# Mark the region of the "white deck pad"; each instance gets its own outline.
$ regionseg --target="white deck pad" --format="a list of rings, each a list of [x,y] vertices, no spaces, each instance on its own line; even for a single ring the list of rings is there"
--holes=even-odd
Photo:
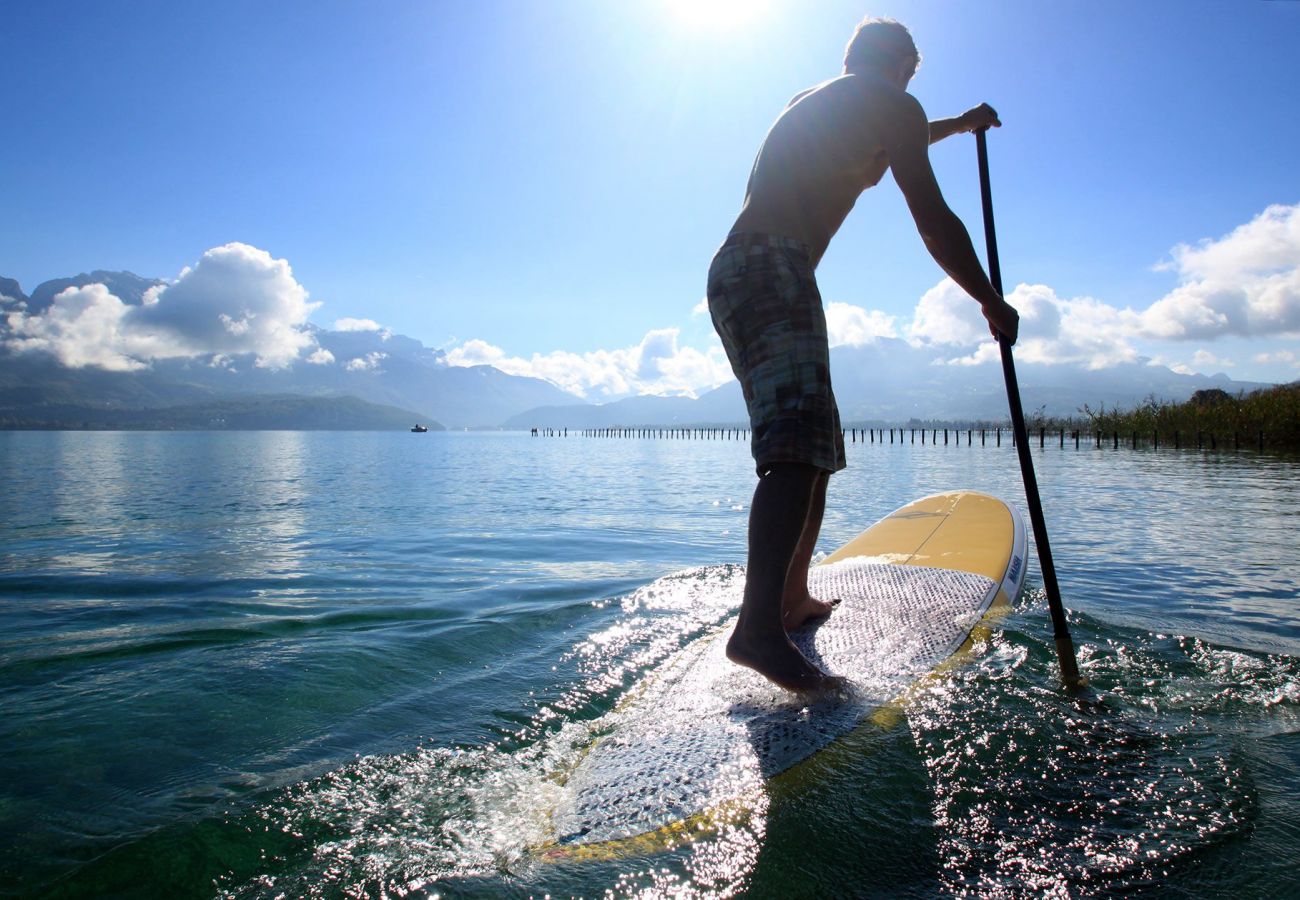
[[[567,779],[564,800],[552,817],[559,846],[594,844],[647,833],[741,797],[848,732],[958,650],[993,601],[999,585],[983,575],[945,569],[886,564],[854,558],[812,568],[809,581],[813,596],[844,601],[828,619],[802,628],[791,637],[808,658],[827,671],[848,678],[849,690],[809,699],[778,688],[759,675],[726,660],[724,650],[733,622],[688,646],[649,679],[643,690],[601,724],[605,733]]]

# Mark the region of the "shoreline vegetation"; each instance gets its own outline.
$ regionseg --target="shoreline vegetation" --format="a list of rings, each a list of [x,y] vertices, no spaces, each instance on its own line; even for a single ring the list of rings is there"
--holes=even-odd
[[[1039,415],[1031,426],[1052,431],[1071,427],[1084,429],[1095,434],[1118,436],[1118,441],[1148,441],[1158,446],[1261,446],[1276,449],[1300,449],[1300,381],[1233,396],[1219,389],[1200,390],[1184,403],[1168,403],[1151,397],[1134,409],[1093,410],[1085,403],[1080,420],[1048,420]]]

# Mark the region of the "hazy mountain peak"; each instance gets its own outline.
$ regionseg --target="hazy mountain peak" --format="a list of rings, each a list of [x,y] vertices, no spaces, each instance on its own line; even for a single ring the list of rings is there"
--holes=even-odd
[[[43,282],[33,290],[28,303],[28,313],[37,314],[49,308],[55,296],[71,287],[79,288],[92,284],[102,284],[113,294],[125,303],[132,305],[141,305],[145,291],[153,287],[167,284],[165,280],[145,278],[128,271],[95,270],[89,273],[82,273],[72,277],[55,279]]]
[[[28,299],[27,295],[23,292],[19,283],[17,280],[0,276],[0,304],[7,306],[17,303],[26,303]]]

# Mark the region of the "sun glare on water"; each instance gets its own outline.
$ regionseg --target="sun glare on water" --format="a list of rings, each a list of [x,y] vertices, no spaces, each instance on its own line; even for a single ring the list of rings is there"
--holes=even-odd
[[[744,28],[767,13],[770,4],[768,0],[662,0],[673,20],[689,28],[724,30],[731,28]]]

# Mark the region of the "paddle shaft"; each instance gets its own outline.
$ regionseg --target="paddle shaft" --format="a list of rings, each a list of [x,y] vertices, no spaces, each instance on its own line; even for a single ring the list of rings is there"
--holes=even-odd
[[[1062,678],[1065,685],[1072,688],[1081,684],[1075,652],[1062,603],[1031,455],[1011,346],[1004,336],[999,335],[998,339],[1010,411],[1024,487],[1050,611]],[[976,132],[982,204],[990,280],[999,294],[1003,293],[993,214],[985,128]]]

